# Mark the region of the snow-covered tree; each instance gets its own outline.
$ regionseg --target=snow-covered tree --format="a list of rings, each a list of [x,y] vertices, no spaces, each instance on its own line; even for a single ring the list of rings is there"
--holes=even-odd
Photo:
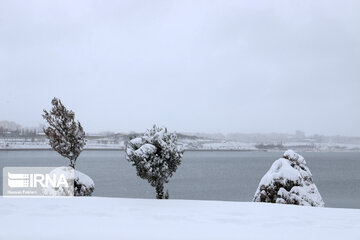
[[[55,98],[51,101],[53,106],[50,112],[44,110],[43,118],[48,122],[49,126],[46,128],[44,128],[44,132],[49,139],[49,142],[52,148],[64,157],[68,158],[70,161],[70,167],[75,168],[76,161],[86,143],[85,140],[85,133],[79,121],[75,122],[75,115],[73,111],[69,110],[63,105],[59,99]]]
[[[301,205],[308,206],[323,207],[324,203],[320,194],[316,186],[313,182],[312,175],[308,167],[307,167],[305,159],[300,155],[291,150],[289,150],[284,153],[283,157],[274,162],[271,167],[261,180],[255,194],[253,201],[256,202],[264,202],[288,204]]]
[[[177,169],[177,167],[181,164],[181,160],[184,151],[177,145],[177,138],[176,134],[168,132],[166,128],[157,127],[155,124],[153,128],[149,129],[143,136],[134,138],[127,143],[126,150],[126,159],[136,167],[137,175],[142,178],[147,180],[156,190],[156,196],[158,199],[169,198],[168,191],[164,196],[164,184],[168,183],[169,179]]]
[[[75,169],[76,161],[83,149],[86,143],[85,138],[85,133],[79,121],[75,122],[75,115],[73,111],[66,109],[59,99],[55,98],[51,102],[53,106],[50,112],[44,110],[43,118],[46,120],[49,125],[43,129],[45,134],[49,139],[49,143],[54,150],[64,157],[70,159],[70,167]],[[82,172],[75,170],[74,172],[74,196],[90,196],[94,190],[95,185],[91,178]],[[67,180],[72,181],[72,178]]]

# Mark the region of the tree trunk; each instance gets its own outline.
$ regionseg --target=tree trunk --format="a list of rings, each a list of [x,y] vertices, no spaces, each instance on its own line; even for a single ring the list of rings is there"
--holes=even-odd
[[[69,166],[73,168],[75,171],[75,165],[76,159],[72,160],[70,158],[70,165]]]
[[[159,199],[163,199],[164,197],[164,189],[163,184],[158,184],[156,187],[156,194],[157,194],[156,198]]]

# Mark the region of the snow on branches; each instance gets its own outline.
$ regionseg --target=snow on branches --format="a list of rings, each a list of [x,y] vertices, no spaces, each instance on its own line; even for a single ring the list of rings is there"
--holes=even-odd
[[[75,122],[75,115],[73,111],[69,110],[63,105],[59,99],[55,98],[51,102],[53,106],[50,112],[44,110],[43,118],[48,122],[49,126],[46,128],[44,128],[44,132],[49,139],[49,142],[52,148],[64,157],[68,158],[70,161],[70,166],[75,168],[76,160],[86,144],[85,139],[85,133],[79,121]]]
[[[266,202],[288,204],[301,205],[308,206],[323,207],[324,203],[320,194],[316,186],[313,182],[312,175],[308,167],[307,167],[305,159],[300,155],[291,150],[289,150],[284,153],[283,157],[274,162],[271,167],[261,180],[253,200],[255,202]]]
[[[166,128],[157,127],[155,124],[153,128],[149,129],[143,136],[134,138],[127,143],[126,150],[126,159],[136,167],[137,175],[143,179],[147,179],[151,186],[155,187],[158,199],[168,198],[168,193],[164,196],[164,184],[168,183],[169,179],[173,174],[181,163],[181,159],[184,151],[177,145],[177,136],[173,133],[168,133]]]

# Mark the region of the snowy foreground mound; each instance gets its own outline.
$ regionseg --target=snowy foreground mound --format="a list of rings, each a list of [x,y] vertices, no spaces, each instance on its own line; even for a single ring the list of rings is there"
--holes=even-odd
[[[50,172],[50,176],[63,174],[68,182],[69,186],[71,185],[75,196],[91,196],[95,188],[95,184],[93,180],[87,175],[79,171],[69,167],[62,166],[57,168]],[[60,187],[58,188],[49,187],[44,189],[43,193],[48,196],[72,196],[71,189],[67,188]]]
[[[278,240],[285,239],[297,240],[312,239],[359,239],[360,233],[360,209],[341,209],[302,207],[291,205],[210,201],[168,200],[124,199],[88,197],[56,198],[12,198],[0,197],[0,239],[12,240],[17,239],[44,239],[49,240],[78,239],[111,239],[136,239],[140,240],[149,239],[184,240],[194,239],[215,240],[240,239]]]
[[[300,205],[307,206],[323,207],[324,203],[320,194],[316,186],[313,182],[312,175],[308,167],[307,167],[305,159],[300,155],[291,150],[289,150],[284,153],[283,157],[274,162],[268,172],[264,175],[259,184],[253,200],[255,202],[265,202]]]

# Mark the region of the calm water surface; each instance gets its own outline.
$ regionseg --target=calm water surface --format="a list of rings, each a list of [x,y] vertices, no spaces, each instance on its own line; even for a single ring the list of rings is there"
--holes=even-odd
[[[169,189],[170,197],[178,199],[224,200],[239,201],[251,201],[260,180],[271,165],[273,161],[281,157],[281,153],[275,152],[247,152],[207,151],[187,151],[184,155],[182,164],[165,188]],[[360,208],[360,153],[301,153],[305,158],[313,175],[314,180],[324,200],[327,207]],[[96,196],[135,198],[154,198],[155,194],[154,189],[144,180],[137,177],[135,169],[125,158],[123,151],[83,151],[77,162],[77,169],[91,176],[97,185],[94,194]],[[67,165],[68,161],[52,151],[0,151],[0,165],[1,169],[6,166],[58,166]],[[2,183],[0,189],[2,194]]]

